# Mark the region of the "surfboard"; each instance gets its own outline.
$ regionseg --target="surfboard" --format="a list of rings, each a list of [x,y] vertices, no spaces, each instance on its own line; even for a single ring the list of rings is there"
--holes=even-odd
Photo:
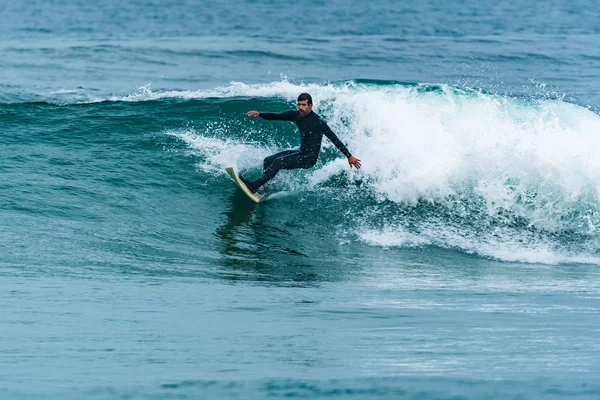
[[[239,178],[239,177],[234,168],[232,167],[228,167],[224,170],[231,176],[234,181],[247,196],[253,201],[257,203],[261,202],[262,198],[262,196],[252,193]]]

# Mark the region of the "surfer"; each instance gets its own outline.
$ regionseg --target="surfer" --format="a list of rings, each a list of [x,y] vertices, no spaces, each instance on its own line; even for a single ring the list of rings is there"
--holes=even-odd
[[[346,147],[321,117],[312,111],[313,104],[311,95],[307,93],[301,93],[297,100],[297,110],[292,110],[281,113],[263,113],[253,110],[246,114],[251,117],[259,117],[266,120],[292,121],[297,124],[301,137],[300,150],[286,150],[264,158],[262,176],[253,182],[249,182],[240,176],[241,180],[253,194],[264,184],[275,177],[279,170],[284,169],[288,170],[301,168],[305,169],[313,167],[318,159],[323,135],[330,139],[339,150],[347,157],[350,168],[361,169],[361,161],[352,155]]]

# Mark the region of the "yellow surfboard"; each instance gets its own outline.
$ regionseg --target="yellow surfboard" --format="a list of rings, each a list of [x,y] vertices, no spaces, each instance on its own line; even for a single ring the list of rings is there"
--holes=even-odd
[[[238,174],[236,172],[233,167],[228,167],[224,170],[232,177],[235,182],[246,195],[253,201],[257,203],[261,202],[262,198],[262,196],[255,194],[252,193],[239,178]]]

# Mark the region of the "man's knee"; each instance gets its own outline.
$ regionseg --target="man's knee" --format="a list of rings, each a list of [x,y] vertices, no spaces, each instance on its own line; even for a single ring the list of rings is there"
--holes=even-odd
[[[266,169],[270,167],[273,163],[273,162],[279,158],[277,154],[273,155],[272,155],[265,158],[263,164],[263,169]]]
[[[266,169],[273,170],[278,170],[284,168],[285,163],[283,157],[277,157],[273,159],[268,163],[269,164],[265,163],[265,171]]]

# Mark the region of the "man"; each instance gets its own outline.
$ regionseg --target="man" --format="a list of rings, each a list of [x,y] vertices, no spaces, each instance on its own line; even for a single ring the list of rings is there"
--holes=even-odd
[[[258,180],[251,182],[239,177],[253,194],[264,184],[275,177],[279,170],[286,169],[310,168],[316,164],[319,154],[323,135],[329,138],[340,151],[347,157],[350,167],[361,168],[361,161],[353,156],[321,117],[312,111],[312,97],[307,93],[301,93],[297,100],[298,111],[292,110],[281,113],[260,113],[254,109],[246,114],[251,117],[260,117],[267,120],[293,121],[297,124],[301,137],[300,150],[288,150],[266,157],[263,164],[263,174]]]

